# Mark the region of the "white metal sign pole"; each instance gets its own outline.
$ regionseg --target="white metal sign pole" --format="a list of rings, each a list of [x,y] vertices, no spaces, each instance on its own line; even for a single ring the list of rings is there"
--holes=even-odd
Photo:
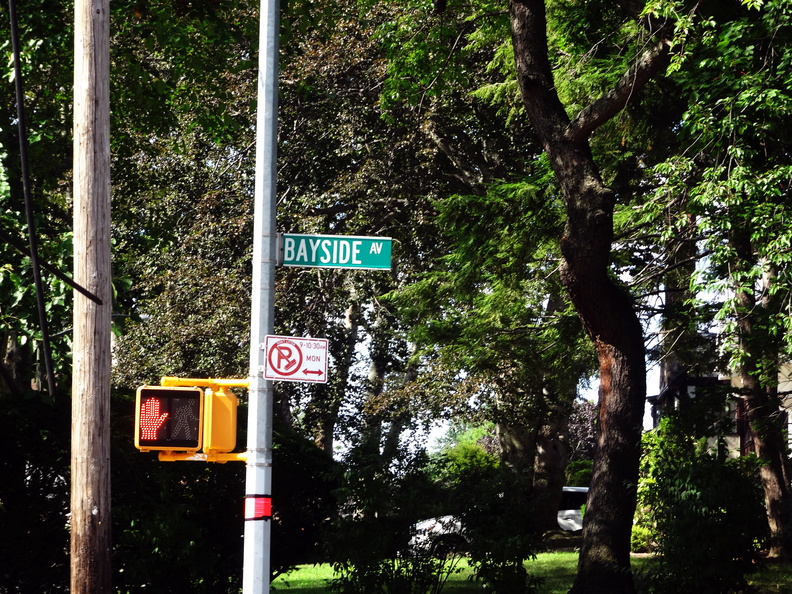
[[[260,346],[266,335],[273,333],[276,254],[276,181],[278,69],[279,0],[261,0],[255,183],[254,227],[252,289],[248,440],[246,477],[243,585],[243,594],[270,593],[270,563],[272,500],[272,382],[265,380],[263,371],[264,355]]]

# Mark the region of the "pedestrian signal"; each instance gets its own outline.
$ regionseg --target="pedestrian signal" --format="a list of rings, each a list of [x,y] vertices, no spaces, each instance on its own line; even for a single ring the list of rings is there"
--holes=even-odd
[[[204,433],[204,452],[208,454],[225,453],[232,451],[236,447],[237,416],[238,398],[233,394],[222,387],[214,389],[206,389]]]
[[[179,451],[199,451],[202,446],[202,426],[204,402],[204,394],[202,388],[192,387],[168,387],[144,386],[137,389],[135,420],[135,447],[142,451],[158,450]]]

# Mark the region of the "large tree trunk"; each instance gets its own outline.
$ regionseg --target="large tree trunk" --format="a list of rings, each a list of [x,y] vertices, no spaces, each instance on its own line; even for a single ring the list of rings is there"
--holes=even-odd
[[[636,489],[640,451],[641,422],[646,393],[643,333],[629,296],[609,277],[609,261],[613,231],[612,217],[615,198],[612,191],[604,186],[590,150],[588,136],[600,125],[615,115],[643,84],[664,65],[668,44],[659,41],[637,60],[616,87],[570,120],[556,93],[547,47],[545,4],[540,0],[511,0],[510,9],[518,82],[530,120],[549,158],[565,199],[568,219],[561,245],[563,260],[560,277],[596,348],[600,365],[600,420],[598,444],[583,531],[583,540],[574,592],[634,592],[629,557],[631,526],[636,503]]]
[[[536,440],[533,487],[536,500],[535,506],[537,519],[537,528],[542,531],[559,530],[557,515],[565,481],[565,472],[568,461],[568,450],[566,442],[562,436],[566,433],[569,417],[568,408],[559,406],[558,408],[567,408],[549,414],[537,433]]]
[[[784,556],[789,552],[784,545],[783,531],[788,525],[790,518],[790,505],[792,501],[792,495],[787,477],[787,465],[783,418],[779,412],[779,402],[776,388],[763,388],[755,375],[749,372],[749,364],[743,366],[741,372],[742,386],[745,391],[747,415],[753,434],[753,444],[755,453],[764,463],[760,468],[760,476],[765,497],[768,526],[771,534],[770,555],[774,557]]]
[[[599,418],[598,443],[585,518],[578,574],[574,592],[633,592],[632,579],[629,570],[630,535],[635,508],[640,450],[641,423],[646,394],[643,332],[630,299],[608,276],[608,258],[610,247],[612,206],[609,192],[603,188],[589,156],[574,150],[560,157],[568,164],[558,176],[567,187],[568,221],[562,244],[562,280],[595,346],[600,363]],[[575,188],[574,178],[579,171],[586,171]]]
[[[757,300],[753,287],[735,286],[735,295],[738,303],[737,322],[741,355],[740,375],[746,406],[747,416],[753,436],[754,451],[764,464],[760,467],[760,476],[764,492],[768,524],[771,536],[770,552],[771,556],[782,556],[790,552],[782,535],[792,517],[792,491],[789,480],[783,417],[780,413],[780,402],[775,382],[779,373],[778,341],[763,330],[764,324],[756,322],[769,311],[774,312],[779,309],[778,296],[772,289],[775,274],[769,273],[763,278],[762,299]],[[738,260],[737,271],[754,267],[754,257],[750,239],[751,230],[743,225],[736,225],[730,238]]]
[[[496,424],[496,433],[500,450],[500,458],[505,464],[519,472],[533,471],[536,449],[536,437],[538,429],[538,420],[524,420],[518,425],[501,422]]]

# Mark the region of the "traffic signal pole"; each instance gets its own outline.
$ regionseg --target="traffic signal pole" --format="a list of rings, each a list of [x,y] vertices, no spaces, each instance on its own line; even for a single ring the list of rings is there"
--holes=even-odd
[[[274,333],[274,303],[277,242],[276,217],[276,183],[278,70],[279,0],[261,0],[260,33],[254,203],[254,224],[250,355],[248,442],[246,462],[246,478],[243,582],[243,594],[270,593],[270,564],[272,499],[272,382],[264,379],[264,354],[261,347],[266,335]]]

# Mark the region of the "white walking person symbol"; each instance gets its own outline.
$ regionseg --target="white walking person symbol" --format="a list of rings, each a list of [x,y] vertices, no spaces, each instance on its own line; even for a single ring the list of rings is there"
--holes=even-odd
[[[171,439],[181,439],[190,440],[194,439],[191,429],[193,425],[192,421],[198,421],[199,417],[195,413],[192,406],[189,404],[181,406],[174,406],[175,410]]]

